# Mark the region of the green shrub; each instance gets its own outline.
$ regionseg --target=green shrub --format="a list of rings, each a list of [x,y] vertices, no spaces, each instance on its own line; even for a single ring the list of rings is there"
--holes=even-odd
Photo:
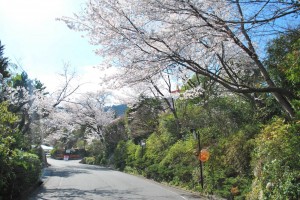
[[[12,128],[14,123],[18,119],[14,114],[9,112],[7,108],[7,103],[0,103],[0,144],[0,199],[16,199],[20,198],[21,193],[25,191],[32,186],[37,183],[39,179],[41,170],[41,162],[38,156],[34,154],[24,152],[19,150],[22,146],[24,136],[19,133],[17,129]]]
[[[167,113],[160,115],[159,125],[158,130],[159,134],[162,133],[168,133],[172,134],[173,138],[169,138],[169,139],[173,139],[168,141],[170,143],[175,143],[180,136],[180,130],[177,119],[175,118],[173,114]]]
[[[148,164],[146,165],[149,166],[156,163],[160,163],[166,155],[167,151],[167,150],[172,143],[173,145],[173,138],[171,134],[165,131],[165,132],[158,133],[156,132],[150,135],[146,142],[145,158],[146,160],[144,161]],[[163,130],[162,128],[161,131]]]
[[[5,198],[11,197],[13,198],[18,198],[20,194],[36,184],[39,180],[42,167],[41,161],[37,155],[20,151],[18,150],[10,151],[10,156],[4,165],[3,161],[2,159],[1,172],[0,191],[0,196],[3,196]]]
[[[55,148],[51,150],[50,153],[51,157],[55,159],[63,159],[64,153],[65,155],[65,151],[66,150],[62,149]]]
[[[196,144],[195,140],[191,137],[189,137],[185,140],[179,140],[178,142],[171,146],[163,160],[160,163],[168,173],[163,172],[165,173],[163,174],[168,174],[168,178],[172,178],[173,179],[169,180],[165,177],[163,178],[167,181],[170,181],[171,184],[178,185],[183,185],[185,186],[192,182],[192,173],[195,166],[197,166],[197,160],[195,159],[194,152]],[[173,177],[170,177],[171,173]]]
[[[138,145],[136,145],[132,142],[134,141],[129,140],[126,144],[126,147],[127,151],[126,149],[127,154],[125,159],[126,161],[126,165],[129,166],[133,167],[134,168],[138,167],[138,161],[142,155],[141,156],[141,151],[139,151],[140,146]]]
[[[255,178],[253,182],[252,191],[248,194],[248,199],[286,199],[295,200],[299,198],[300,190],[300,134],[299,136],[300,128],[299,120],[294,123],[285,123],[283,119],[277,118],[268,125],[266,125],[255,141],[255,150],[253,154],[253,161]]]
[[[135,174],[135,175],[139,174],[138,170],[136,170],[136,169],[129,166],[127,166],[124,168],[124,172],[131,174]]]
[[[16,178],[14,184],[14,190],[18,192],[22,192],[23,191],[27,188],[32,186],[38,182],[40,177],[42,166],[41,162],[38,156],[34,154],[18,151],[17,152],[14,161],[14,170],[13,170],[16,176]]]
[[[108,163],[108,161],[103,153],[98,155],[97,155],[95,160],[96,160],[95,164],[100,165],[107,165]]]
[[[114,166],[118,169],[122,171],[123,171],[126,166],[127,151],[126,142],[122,140],[118,143],[118,144],[115,150],[113,160]]]
[[[81,162],[81,163],[85,164],[94,165],[96,160],[95,157],[84,157]]]

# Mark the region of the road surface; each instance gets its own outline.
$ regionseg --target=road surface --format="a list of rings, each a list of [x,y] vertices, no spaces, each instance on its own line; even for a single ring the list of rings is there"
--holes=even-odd
[[[32,200],[55,199],[64,200],[73,199],[96,200],[114,200],[118,199],[123,200],[131,199],[136,200],[193,200],[206,199],[187,192],[162,185],[153,181],[131,175],[103,167],[80,164],[79,161],[71,161],[55,160],[48,157],[48,161],[51,165],[51,167],[47,168],[44,174],[44,183],[34,193],[29,199]]]

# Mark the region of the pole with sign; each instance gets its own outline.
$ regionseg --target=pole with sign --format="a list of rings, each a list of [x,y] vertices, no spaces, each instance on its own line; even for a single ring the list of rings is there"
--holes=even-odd
[[[195,129],[192,129],[191,131],[196,139],[197,139],[198,143],[198,155],[197,153],[199,161],[200,175],[200,181],[202,189],[204,188],[204,184],[203,171],[203,165],[202,163],[207,161],[208,160],[210,155],[207,149],[202,149],[201,151],[201,146],[200,133],[195,131]]]

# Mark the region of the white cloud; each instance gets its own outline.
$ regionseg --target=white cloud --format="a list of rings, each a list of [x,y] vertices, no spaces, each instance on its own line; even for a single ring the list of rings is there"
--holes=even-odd
[[[26,28],[42,28],[45,22],[50,19],[54,19],[59,15],[63,14],[66,10],[64,3],[64,1],[58,0],[45,1],[37,0],[25,0],[27,1],[19,0],[1,0],[0,2],[3,6],[1,10],[3,15],[9,17],[9,19],[12,23],[17,24]]]

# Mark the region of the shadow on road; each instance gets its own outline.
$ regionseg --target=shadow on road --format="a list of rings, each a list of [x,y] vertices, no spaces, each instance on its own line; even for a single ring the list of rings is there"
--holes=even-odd
[[[43,175],[45,178],[57,176],[58,177],[66,177],[64,178],[70,177],[74,175],[83,174],[89,174],[92,172],[88,170],[99,171],[113,171],[110,169],[105,167],[90,165],[80,164],[75,166],[71,165],[65,168],[57,167],[51,167],[47,168],[47,172]]]
[[[52,171],[46,175],[44,175],[50,177],[54,177],[54,176],[67,178],[73,176],[73,175],[84,174],[89,174],[89,171],[85,170],[71,169],[58,169],[60,168],[56,169],[55,168],[50,170]]]
[[[200,198],[200,196],[196,194],[190,193],[161,185],[153,181],[118,172],[114,170],[105,167],[80,164],[78,162],[70,161],[58,161],[52,160],[53,165],[45,170],[47,172],[43,175],[46,176],[44,184],[29,197],[30,200],[47,199],[66,199],[64,200],[73,199],[86,199],[91,200],[95,199],[104,200],[112,200],[119,199],[123,200],[127,199],[140,200],[149,200],[155,199],[163,200],[202,199],[208,199],[206,198]]]
[[[114,199],[122,199],[126,200],[131,199],[139,200],[148,199],[147,197],[143,195],[138,192],[137,188],[129,190],[124,190],[108,189],[102,188],[90,190],[83,190],[74,188],[60,189],[47,189],[42,186],[42,187],[38,195],[29,199],[30,200],[36,200],[40,199],[44,200],[53,199],[62,199],[66,200],[71,199],[88,199],[86,200],[103,199],[107,200]],[[165,197],[167,199],[166,195],[163,198]]]

